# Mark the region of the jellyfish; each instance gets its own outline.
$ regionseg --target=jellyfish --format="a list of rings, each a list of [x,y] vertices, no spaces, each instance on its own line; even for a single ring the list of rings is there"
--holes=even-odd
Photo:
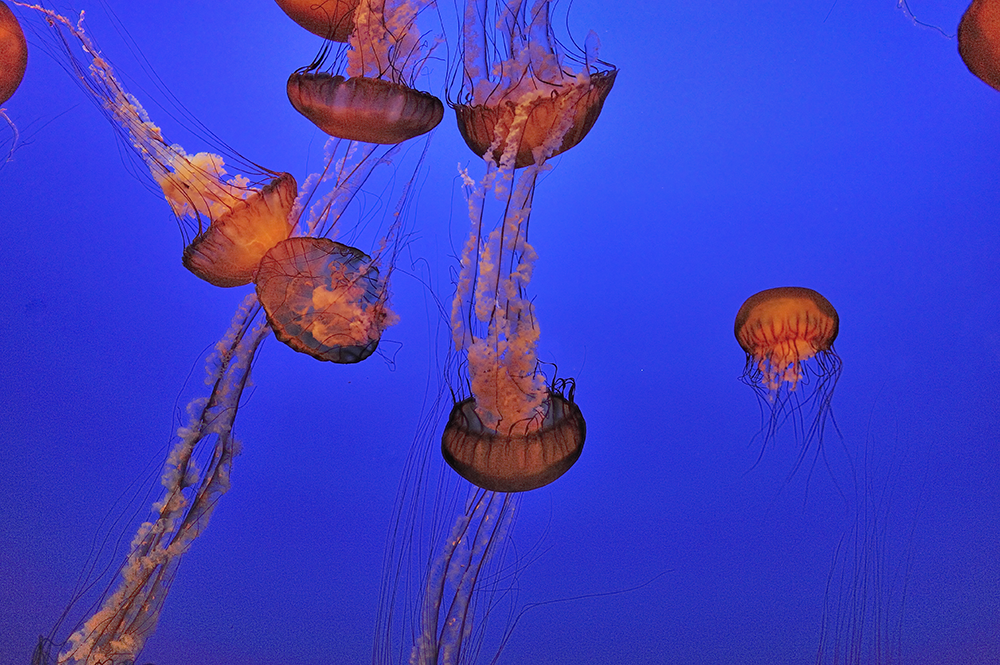
[[[271,249],[264,257],[255,276],[256,291],[278,339],[297,351],[306,353],[320,360],[342,363],[358,362],[370,356],[377,348],[383,331],[398,319],[386,305],[387,290],[379,278],[379,272],[369,256],[357,249],[325,238],[295,237],[283,241]]]
[[[439,124],[443,116],[443,103],[434,95],[414,89],[410,81],[425,62],[415,18],[426,2],[407,3],[400,0],[363,0],[354,10],[354,31],[350,35],[347,55],[346,76],[319,71],[323,64],[325,52],[308,66],[292,74],[287,81],[287,94],[292,106],[324,132],[334,137],[377,144],[397,144],[428,132]]]
[[[307,30],[323,38],[338,42],[346,42],[354,29],[354,11],[361,0],[275,0],[280,8],[294,21]]]
[[[78,82],[97,104],[146,165],[178,220],[187,243],[182,256],[182,264],[197,276],[216,286],[231,287],[248,284],[262,257],[273,246],[290,235],[293,227],[289,217],[297,192],[296,180],[290,174],[269,171],[234,155],[255,178],[253,182],[245,175],[228,176],[225,160],[221,155],[205,152],[189,155],[180,145],[168,143],[137,99],[125,90],[109,61],[105,59],[83,29],[82,19],[75,25],[63,16],[37,5],[23,5],[43,13],[51,29],[56,32]],[[90,61],[80,61],[72,50],[61,29],[69,30]],[[187,224],[195,224],[194,237],[190,239]]]
[[[26,70],[27,60],[27,47],[25,37],[20,25],[8,6],[0,0],[0,106],[12,96],[19,86]]]
[[[525,0],[512,0],[504,4],[498,20],[508,57],[500,62],[488,62],[488,56],[497,49],[485,27],[488,14],[485,0],[466,4],[461,90],[458,101],[451,102],[459,129],[469,148],[478,156],[499,162],[507,150],[507,141],[516,142],[514,168],[521,168],[564,152],[581,142],[596,122],[618,73],[614,67],[597,59],[599,41],[595,32],[589,32],[581,70],[576,73],[568,68],[567,57],[554,38],[549,21],[550,1],[535,0],[530,4]],[[561,137],[552,147],[542,148],[557,134]],[[535,150],[542,150],[546,155],[535,155]]]
[[[586,132],[578,130],[579,102],[593,90],[589,81],[596,63],[596,38],[589,40],[590,50],[581,73],[567,74],[565,61],[550,34],[548,2],[495,4],[470,0],[465,8],[463,96],[472,98],[472,87],[502,91],[491,103],[513,107],[510,122],[494,122],[487,146],[502,147],[498,158],[492,149],[472,150],[482,159],[486,174],[478,182],[461,169],[471,228],[463,247],[450,316],[451,343],[446,381],[453,400],[441,440],[442,459],[449,465],[436,487],[455,488],[459,498],[432,500],[434,520],[426,519],[420,510],[427,460],[418,443],[412,469],[400,485],[397,524],[408,524],[404,540],[412,541],[412,532],[429,523],[438,528],[431,556],[402,545],[388,555],[379,632],[386,637],[377,645],[376,662],[387,661],[392,635],[412,636],[412,649],[395,655],[412,663],[459,663],[476,659],[487,616],[494,607],[503,550],[524,493],[554,482],[571,468],[581,455],[586,433],[585,420],[575,400],[575,381],[545,378],[537,359],[539,326],[534,304],[526,293],[537,255],[526,235],[538,176],[550,168],[549,157],[576,144],[565,137],[575,131],[577,143]],[[396,619],[390,609],[398,595],[398,579],[411,580],[400,561],[409,557],[425,563],[419,604],[408,619]],[[494,25],[509,48],[505,59],[486,68],[484,54],[475,50],[486,44],[485,27]],[[539,115],[552,114],[533,128],[538,133],[526,138],[527,119],[542,96],[561,98]],[[441,517],[441,505],[459,507],[451,523]],[[532,159],[517,164],[526,144]],[[480,82],[490,71],[500,79]],[[510,630],[501,638],[501,650]]]
[[[742,381],[756,390],[762,404],[767,404],[762,432],[764,444],[772,439],[779,426],[786,418],[791,417],[802,438],[802,447],[795,468],[803,461],[810,443],[815,439],[819,444],[817,456],[822,449],[822,441],[827,420],[832,419],[831,400],[836,383],[840,375],[842,364],[833,347],[839,328],[839,316],[828,300],[814,290],[801,287],[781,287],[764,290],[747,299],[740,308],[735,321],[735,336],[747,356]],[[810,423],[804,426],[803,413],[811,410],[814,415]]]
[[[473,152],[485,162],[486,174],[478,184],[464,171],[471,226],[463,251],[451,319],[455,349],[466,354],[470,397],[455,404],[442,438],[442,455],[461,476],[484,489],[507,492],[532,490],[554,481],[575,463],[582,451],[586,430],[582,413],[574,401],[574,381],[551,382],[547,388],[537,366],[538,321],[531,301],[526,295],[537,253],[526,238],[537,176],[548,168],[545,161],[579,143],[596,120],[617,73],[612,67],[598,69],[596,36],[591,35],[581,71],[574,73],[551,33],[548,1],[498,3],[496,24],[507,47],[506,60],[489,64],[485,26],[491,13],[484,0],[470,0],[466,7],[463,46],[462,104],[453,104],[460,128]],[[490,196],[502,203],[502,218],[491,230],[486,221],[485,201]]]
[[[18,130],[12,120],[7,116],[6,111],[2,106],[14,93],[19,86],[26,70],[27,60],[27,47],[25,37],[20,24],[7,5],[0,0],[0,115],[10,127],[13,133],[13,139],[7,159],[11,156],[18,140]]]
[[[962,17],[958,30],[959,53],[969,70],[976,76],[995,89],[1000,90],[1000,2],[993,0],[973,0]]]
[[[123,90],[112,69],[83,30],[82,20],[75,24],[53,12],[34,6],[58,35],[76,75],[145,160],[179,218],[192,211],[212,220],[193,254],[204,259],[214,245],[226,245],[206,267],[234,281],[234,264],[261,292],[248,294],[208,364],[210,393],[189,403],[189,416],[163,466],[161,497],[152,505],[152,517],[138,526],[116,584],[105,592],[89,617],[72,626],[68,639],[61,638],[62,619],[39,644],[34,661],[97,665],[133,663],[154,631],[181,559],[204,531],[222,495],[228,490],[233,459],[240,447],[232,431],[257,350],[275,326],[276,336],[290,346],[326,360],[357,362],[376,350],[382,330],[396,319],[387,306],[389,277],[405,232],[410,194],[427,150],[420,154],[413,176],[404,184],[397,208],[384,212],[392,221],[372,256],[326,237],[342,231],[339,219],[378,165],[392,164],[399,147],[361,146],[330,139],[322,170],[309,176],[299,197],[293,177],[282,173],[256,191],[242,179],[225,180],[222,160],[205,153],[191,156],[162,139],[136,99]],[[70,53],[63,29],[79,42],[94,62],[87,68]],[[243,221],[255,227],[257,233],[248,233]],[[156,169],[171,158],[171,169]],[[287,237],[295,230],[307,236]]]

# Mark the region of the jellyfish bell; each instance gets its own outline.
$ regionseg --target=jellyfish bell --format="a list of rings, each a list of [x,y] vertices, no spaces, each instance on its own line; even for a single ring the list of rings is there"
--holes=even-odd
[[[995,89],[1000,90],[1000,3],[996,0],[973,0],[962,17],[958,30],[958,46],[960,55],[968,68],[973,74]]]
[[[339,42],[346,42],[354,28],[354,11],[361,0],[275,0],[279,7],[295,22],[312,33],[329,40]]]
[[[497,141],[496,137],[506,137],[516,123],[523,122],[524,126],[516,149],[515,168],[521,168],[535,163],[534,153],[551,134],[555,125],[568,117],[570,125],[561,142],[550,155],[555,156],[572,148],[584,139],[596,122],[617,75],[616,69],[589,74],[584,82],[574,80],[558,85],[539,83],[538,88],[518,96],[508,93],[513,98],[479,104],[453,104],[459,130],[468,147],[478,156],[485,157],[490,153],[494,161],[499,162],[507,146],[504,138]]]
[[[568,57],[552,35],[548,0],[500,2],[498,26],[505,26],[506,59],[489,62],[486,55],[497,51],[489,41],[480,20],[488,12],[486,0],[477,0],[474,11],[467,11],[463,43],[462,87],[457,101],[448,102],[455,112],[458,127],[467,145],[476,155],[499,163],[503,154],[508,151],[507,140],[517,137],[514,168],[521,168],[538,162],[537,152],[557,133],[563,138],[546,151],[548,157],[560,154],[580,143],[594,126],[617,77],[617,69],[598,60],[599,40],[592,31],[586,39],[581,71],[574,74],[567,65]]]
[[[443,117],[443,104],[436,96],[407,87],[400,83],[369,77],[346,77],[325,72],[294,72],[287,81],[287,95],[293,107],[325,133],[338,138],[380,144],[396,144],[426,133],[438,125]]]
[[[829,301],[815,290],[801,287],[780,287],[762,291],[747,299],[739,309],[734,326],[736,338],[746,354],[746,362],[741,380],[755,391],[762,405],[762,427],[760,433],[763,443],[760,455],[786,419],[791,419],[801,446],[792,474],[801,466],[812,443],[816,442],[814,463],[823,452],[823,440],[827,421],[836,424],[832,417],[831,406],[832,395],[842,369],[842,362],[832,346],[839,332],[839,315]]]
[[[249,191],[247,197],[234,200],[229,210],[211,222],[207,229],[198,234],[183,251],[182,264],[195,275],[216,286],[233,287],[249,284],[261,260],[267,251],[290,235],[293,225],[289,218],[297,193],[296,181],[289,173],[283,173],[259,191]]]
[[[426,133],[438,125],[443,117],[443,103],[432,94],[414,89],[411,81],[425,61],[416,19],[427,0],[409,2],[405,0],[361,0],[354,11],[355,29],[348,39],[345,75],[319,71],[328,53],[327,48],[308,66],[292,74],[287,81],[286,92],[292,106],[324,132],[337,138],[379,144],[396,144]]]
[[[452,410],[442,438],[442,454],[447,463],[461,476],[478,487],[488,490],[506,492],[528,491],[547,485],[560,477],[578,460],[582,452],[586,430],[585,421],[570,389],[568,398],[557,391],[550,391],[539,414],[526,422],[513,424],[498,431],[484,425],[476,410],[475,397],[470,397],[456,404]]]
[[[19,22],[7,5],[0,0],[0,106],[12,96],[19,86],[25,73],[27,62],[27,47],[25,37]]]
[[[321,360],[339,363],[357,363],[369,357],[377,348],[383,331],[398,319],[386,304],[386,288],[372,259],[359,250],[325,238],[293,237],[278,243],[262,259],[255,276],[257,294],[276,337],[295,350]]]
[[[748,357],[748,364],[755,363],[761,374],[761,382],[771,391],[776,391],[785,382],[793,391],[802,377],[802,363],[819,353],[830,354],[839,330],[839,316],[828,300],[814,290],[801,287],[779,287],[762,291],[747,299],[738,312],[735,324],[736,338]]]

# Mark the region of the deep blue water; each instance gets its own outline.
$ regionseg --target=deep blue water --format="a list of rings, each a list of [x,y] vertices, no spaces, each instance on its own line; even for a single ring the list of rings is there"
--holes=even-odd
[[[594,28],[620,74],[597,125],[538,184],[530,233],[540,259],[530,288],[541,324],[540,358],[573,378],[589,431],[582,459],[558,482],[524,496],[507,551],[520,605],[562,599],[530,610],[519,620],[500,662],[633,663],[815,663],[827,603],[866,591],[886,623],[847,620],[826,639],[861,646],[876,627],[907,663],[1000,663],[1000,306],[1000,94],[971,75],[958,57],[955,39],[916,23],[891,1],[752,2],[603,3],[576,1],[568,28],[578,39]],[[29,31],[30,62],[25,81],[5,107],[20,131],[20,146],[0,171],[0,296],[6,305],[0,336],[0,663],[24,663],[67,604],[96,539],[130,539],[131,522],[115,523],[119,497],[144,499],[189,398],[203,392],[203,355],[219,338],[249,287],[221,290],[200,281],[179,265],[183,244],[173,216],[109,124]],[[446,113],[418,179],[411,238],[392,285],[401,322],[387,333],[382,354],[354,367],[320,363],[268,339],[259,355],[236,430],[245,447],[212,524],[184,560],[143,663],[352,663],[369,661],[396,490],[413,443],[436,448],[443,421],[427,404],[443,384],[444,324],[430,294],[450,303],[449,275],[468,229],[455,165],[480,169]],[[292,24],[272,2],[79,2],[60,11],[87,10],[89,29],[142,102],[165,99],[109,19],[110,8],[169,92],[202,124],[250,160],[303,177],[320,166],[324,137],[288,105],[283,88],[289,72],[311,61],[321,41]],[[832,402],[839,433],[826,432],[827,461],[788,477],[800,450],[788,427],[760,455],[758,401],[738,379],[745,360],[731,329],[742,300],[763,288],[804,285],[823,293],[841,314],[837,351],[845,367]],[[857,518],[878,536],[867,549],[879,576],[852,576],[858,553],[836,548]],[[913,15],[953,36],[965,3],[912,1]],[[211,148],[182,117],[147,103],[151,115],[190,152]],[[396,200],[376,187],[352,219],[370,249],[374,233],[356,221]],[[429,85],[439,85],[457,46],[448,12],[449,42],[438,50]],[[502,629],[512,618],[499,610],[490,621]]]

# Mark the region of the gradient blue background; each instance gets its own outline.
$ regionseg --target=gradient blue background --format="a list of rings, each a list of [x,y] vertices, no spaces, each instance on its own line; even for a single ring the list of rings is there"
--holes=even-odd
[[[860,584],[896,616],[903,579],[906,611],[889,636],[911,663],[1000,663],[1000,389],[1000,95],[969,74],[957,55],[956,40],[916,24],[891,1],[610,3],[576,1],[569,26],[578,40],[594,28],[620,74],[597,125],[539,184],[530,234],[540,256],[531,289],[541,322],[540,357],[576,379],[589,434],[582,460],[557,483],[526,496],[511,537],[521,562],[518,605],[626,589],[668,572],[637,591],[539,606],[520,619],[501,663],[815,663],[825,599],[851,593],[850,584],[827,584],[837,543],[856,517],[854,481],[867,477],[882,493],[879,551],[883,582]],[[23,85],[7,106],[23,142],[0,172],[0,540],[0,663],[23,663],[65,606],[96,538],[130,538],[131,526],[101,522],[156,477],[186,400],[200,391],[203,352],[221,336],[248,288],[221,290],[198,280],[179,265],[183,245],[168,206],[130,172],[136,163],[97,110],[50,57],[34,48]],[[386,536],[404,461],[441,376],[440,320],[422,285],[402,270],[427,274],[439,298],[450,299],[448,272],[466,232],[455,167],[473,162],[448,115],[434,136],[411,242],[393,286],[401,323],[386,334],[398,347],[393,368],[377,357],[352,368],[320,363],[269,340],[253,371],[255,387],[236,424],[245,448],[211,526],[185,558],[143,663],[356,663],[370,660]],[[251,160],[302,178],[318,164],[324,139],[284,98],[286,75],[311,59],[320,44],[268,2],[143,2],[109,4],[165,86],[204,124]],[[837,348],[845,366],[833,407],[844,440],[827,436],[832,466],[785,481],[799,450],[786,430],[757,464],[759,411],[752,391],[737,381],[745,361],[731,331],[741,301],[761,289],[783,285],[810,286],[827,296],[842,316]],[[90,31],[144,104],[152,86],[97,2],[58,7],[87,10]],[[912,1],[913,14],[952,35],[966,3]],[[147,104],[152,117],[191,152],[212,147],[187,137],[181,123]],[[832,479],[849,495],[847,509]]]

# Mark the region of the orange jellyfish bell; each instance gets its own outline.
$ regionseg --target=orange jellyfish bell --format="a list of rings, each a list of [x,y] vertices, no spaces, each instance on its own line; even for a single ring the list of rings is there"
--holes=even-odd
[[[568,115],[571,119],[561,142],[549,156],[555,156],[572,148],[584,139],[596,122],[617,75],[617,69],[592,73],[585,82],[575,80],[550,87],[546,94],[530,95],[526,98],[510,97],[500,101],[474,105],[454,104],[458,127],[468,147],[478,156],[484,157],[498,135],[505,137],[509,135],[516,120],[523,120],[524,124],[516,152],[514,168],[521,168],[535,163],[534,151],[544,144],[547,138],[556,131],[556,127]],[[502,139],[493,151],[493,160],[499,162],[506,148],[506,140]]]
[[[360,0],[275,0],[280,8],[294,21],[307,30],[321,37],[338,42],[346,42],[354,29],[354,18],[355,10]]]
[[[788,382],[793,390],[802,377],[801,363],[821,352],[831,351],[839,330],[839,316],[828,300],[816,291],[801,287],[779,287],[760,292],[746,300],[738,312],[735,323],[735,335],[740,345],[747,354],[749,363],[756,362],[762,374],[762,381],[769,390],[775,390],[784,382]]]
[[[443,104],[436,96],[412,89],[402,84],[377,78],[357,76],[349,78],[325,73],[297,72],[288,77],[287,94],[292,106],[325,133],[338,138],[380,144],[396,144],[426,133],[438,125],[443,117]]]
[[[976,76],[995,89],[1000,90],[1000,0],[973,0],[962,17],[958,30],[959,53],[969,70]]]
[[[372,260],[359,250],[325,238],[293,237],[278,243],[262,259],[254,280],[258,296],[277,338],[295,350],[321,360],[339,363],[357,363],[370,356],[377,349],[383,330],[395,323],[397,318],[385,303],[386,289]]]
[[[504,34],[502,54],[483,28],[493,19],[482,20],[492,12],[489,0],[470,0],[466,11],[462,47],[462,86],[457,103],[450,100],[460,132],[471,150],[477,155],[499,164],[505,153],[515,154],[513,168],[522,168],[566,151],[582,141],[595,124],[618,75],[616,68],[598,59],[599,39],[592,31],[585,40],[585,51],[578,58],[582,67],[580,72],[572,72],[550,27],[550,1],[516,2],[498,0],[492,14],[497,16],[496,24]]]
[[[246,198],[231,198],[228,211],[212,219],[208,228],[198,234],[183,252],[182,262],[192,273],[214,285],[222,287],[234,287],[250,283],[261,260],[267,251],[290,235],[293,225],[288,218],[297,193],[297,183],[291,174],[284,173],[258,191],[250,190]],[[160,180],[168,199],[175,205],[167,180]]]
[[[25,73],[27,61],[27,46],[23,31],[19,23],[7,5],[0,0],[0,104],[4,103],[12,96],[19,86]]]
[[[453,407],[442,437],[442,453],[444,458],[457,473],[470,482],[486,490],[506,492],[529,491],[551,483],[564,474],[580,458],[585,440],[586,426],[581,411],[574,401],[572,386],[568,398],[557,390],[550,391],[542,406],[542,413],[530,420],[505,427],[498,432],[485,425],[477,413],[475,397],[466,398]]]

